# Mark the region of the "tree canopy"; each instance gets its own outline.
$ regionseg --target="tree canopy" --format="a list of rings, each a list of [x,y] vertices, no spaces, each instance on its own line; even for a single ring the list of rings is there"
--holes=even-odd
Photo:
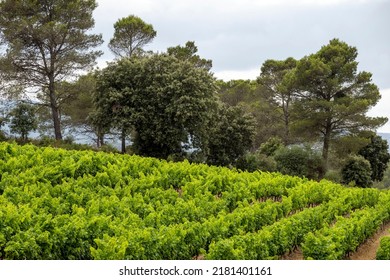
[[[281,117],[284,124],[284,130],[283,137],[286,144],[290,141],[290,130],[291,114],[290,110],[296,90],[294,86],[294,74],[293,70],[295,69],[297,61],[293,58],[288,58],[282,61],[274,60],[268,60],[263,63],[260,75],[257,79],[257,82],[267,91],[268,91],[272,101],[280,108],[282,113]]]
[[[197,46],[196,46],[194,41],[189,41],[183,46],[170,47],[167,49],[167,53],[179,59],[179,60],[183,60],[191,62],[195,67],[203,68],[209,71],[212,67],[212,62],[213,61],[202,58],[197,54],[198,50]]]
[[[187,149],[195,149],[200,148],[204,145],[211,113],[215,104],[215,80],[211,73],[202,68],[198,68],[188,61],[183,61],[166,54],[155,54],[148,57],[123,59],[111,64],[100,73],[97,79],[97,94],[95,100],[96,108],[107,118],[112,120],[111,126],[120,129],[124,126],[133,134],[133,148],[138,154],[165,158],[173,154],[182,154]]]
[[[140,18],[131,14],[130,16],[119,19],[114,25],[114,34],[110,41],[108,46],[113,53],[118,57],[130,57],[135,54],[141,54],[144,46],[151,42],[157,34],[152,25],[146,23]]]

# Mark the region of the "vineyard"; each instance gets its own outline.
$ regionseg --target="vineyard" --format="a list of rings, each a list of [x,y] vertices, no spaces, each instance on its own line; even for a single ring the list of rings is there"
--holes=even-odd
[[[204,165],[197,165],[186,162],[174,163],[155,159],[88,151],[69,151],[52,148],[39,148],[31,145],[19,146],[15,144],[0,143],[0,259],[139,259],[278,259],[297,248],[301,248],[305,259],[343,259],[380,228],[390,217],[390,193],[373,189],[349,188],[326,181],[317,182],[278,174],[257,172],[251,173]],[[389,256],[389,239],[383,241],[381,257]]]

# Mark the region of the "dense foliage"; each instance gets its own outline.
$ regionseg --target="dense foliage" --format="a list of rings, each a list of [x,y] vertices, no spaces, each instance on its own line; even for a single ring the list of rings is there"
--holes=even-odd
[[[345,165],[342,170],[342,175],[343,183],[348,184],[352,183],[353,184],[364,188],[372,186],[372,181],[371,176],[372,172],[370,164],[367,160],[360,156],[356,156],[349,159]]]
[[[317,246],[326,241],[312,242],[313,238],[325,239],[330,248],[339,248],[340,252],[336,255],[318,256],[318,258],[339,258],[354,248],[390,217],[390,193],[372,189],[348,188],[325,181],[317,182],[278,174],[239,172],[225,168],[191,164],[187,162],[173,163],[150,158],[85,151],[68,151],[52,148],[39,148],[30,145],[20,146],[14,144],[0,143],[0,259],[189,259],[201,257],[208,259],[276,259],[303,243],[306,252],[318,252]],[[307,258],[317,258],[315,254],[305,253]],[[351,236],[353,246],[348,245]],[[328,232],[337,231],[337,236]]]
[[[108,45],[109,49],[118,57],[126,57],[130,58],[134,55],[138,55],[142,54],[144,46],[152,41],[155,36],[158,33],[154,30],[152,25],[146,23],[140,18],[131,14],[130,16],[119,19],[114,25],[114,34],[110,41]]]
[[[137,154],[165,158],[170,155],[183,154],[187,144],[188,148],[202,148],[207,132],[216,102],[214,96],[216,90],[213,76],[206,70],[194,66],[190,63],[165,54],[157,54],[141,58],[123,59],[106,67],[98,76],[97,91],[95,101],[96,107],[101,116],[110,119],[110,127],[121,129],[126,129],[128,133],[132,132],[133,149]]]
[[[253,141],[255,127],[253,118],[244,112],[242,108],[235,106],[227,106],[223,104],[219,104],[219,106],[215,113],[212,117],[212,121],[209,128],[207,143],[208,154],[207,155],[206,163],[210,164],[223,166],[236,165],[238,160],[245,152],[251,148]]]
[[[361,155],[370,162],[370,166],[372,171],[371,176],[372,181],[380,181],[383,179],[385,170],[387,169],[388,164],[390,160],[389,146],[386,140],[382,139],[383,138],[377,135],[376,136],[372,136],[370,140],[371,140],[369,144],[362,148],[359,152],[360,156]]]
[[[320,174],[322,173],[322,165],[321,156],[317,153],[308,148],[296,146],[286,147],[281,148],[276,151],[275,158],[277,165],[277,170],[284,174],[295,176],[306,177],[312,179],[318,179]]]

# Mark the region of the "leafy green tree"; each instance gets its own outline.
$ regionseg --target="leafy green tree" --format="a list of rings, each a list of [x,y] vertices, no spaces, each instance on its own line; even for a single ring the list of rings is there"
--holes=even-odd
[[[39,97],[43,103],[51,109],[51,115],[56,139],[62,139],[60,111],[56,86],[59,82],[77,74],[78,71],[88,69],[94,64],[97,57],[101,55],[101,51],[94,51],[90,49],[99,46],[102,42],[101,35],[87,34],[95,26],[92,14],[97,5],[95,0],[50,0],[42,1],[28,0],[24,1],[4,0],[0,2],[0,40],[6,47],[6,52],[0,59],[0,71],[7,72],[6,78],[28,89],[35,89],[40,93]]]
[[[390,162],[389,146],[386,140],[382,139],[379,135],[371,136],[371,142],[366,146],[362,148],[358,153],[370,162],[371,170],[372,170],[371,179],[374,181],[381,181],[388,166],[389,160]]]
[[[209,134],[208,147],[209,151],[206,162],[209,164],[222,166],[235,165],[237,160],[247,152],[251,148],[254,135],[254,122],[253,117],[247,114],[238,106],[232,107],[221,103],[218,109],[214,116],[212,124],[209,128]]]
[[[387,120],[386,118],[371,118],[366,115],[367,111],[377,103],[380,98],[380,94],[378,88],[371,80],[371,74],[367,72],[357,72],[357,49],[337,39],[332,39],[328,45],[324,46],[316,53],[309,56],[305,57],[298,62],[295,73],[296,85],[299,85],[299,102],[295,102],[296,111],[300,119],[299,128],[302,131],[307,131],[312,132],[314,136],[322,138],[322,156],[325,166],[324,173],[327,168],[329,152],[332,142],[338,137],[346,135],[355,135],[360,132],[366,130],[372,130],[384,124]]]
[[[35,108],[31,105],[23,103],[19,103],[9,114],[10,120],[10,128],[12,133],[16,133],[21,135],[21,140],[24,142],[28,141],[28,133],[37,129],[37,120],[35,116]]]
[[[281,117],[284,124],[284,136],[283,138],[285,143],[290,143],[290,130],[291,114],[290,110],[296,91],[294,82],[295,82],[294,70],[296,66],[297,62],[294,58],[288,58],[281,61],[277,60],[268,60],[263,63],[260,75],[257,79],[257,81],[265,90],[269,92],[272,101],[280,108],[282,113]]]
[[[167,53],[179,59],[179,60],[183,60],[191,62],[194,66],[208,70],[212,69],[212,62],[211,60],[207,60],[203,58],[196,54],[198,51],[198,49],[194,41],[189,41],[183,46],[170,47],[167,49]]]
[[[116,56],[121,58],[126,57],[130,58],[135,54],[140,55],[143,51],[143,47],[151,42],[157,34],[152,25],[146,23],[140,18],[131,14],[130,16],[119,19],[114,25],[114,29],[115,29],[113,37],[108,44],[109,48]]]
[[[110,41],[108,47],[117,57],[122,58],[130,58],[134,56],[139,56],[144,53],[143,47],[151,42],[157,34],[152,25],[146,23],[140,18],[131,14],[130,16],[119,19],[114,25],[114,29],[115,29],[113,37]],[[124,123],[122,128],[118,128],[121,132],[121,141],[122,145],[121,149],[122,153],[126,153],[126,135],[129,131],[128,126]],[[99,119],[98,115],[94,114],[95,120]]]
[[[371,178],[372,172],[371,166],[369,161],[365,159],[361,156],[354,156],[349,159],[346,163],[342,170],[342,182],[345,184],[352,184],[360,187],[365,188],[371,187],[373,182]]]
[[[101,71],[97,78],[97,93],[94,100],[98,115],[102,119],[110,120],[110,127],[120,129],[124,127],[132,132],[132,148],[137,154],[162,158],[166,158],[170,155],[182,154],[191,149],[197,149],[204,150],[207,144],[209,125],[213,109],[216,105],[215,93],[216,89],[215,79],[209,71],[196,67],[190,62],[181,60],[166,54],[155,54],[150,56],[118,60]]]

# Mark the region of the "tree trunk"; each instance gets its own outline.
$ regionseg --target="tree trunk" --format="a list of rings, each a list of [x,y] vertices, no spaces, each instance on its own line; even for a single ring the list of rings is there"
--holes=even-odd
[[[287,111],[285,111],[284,116],[285,133],[284,137],[286,138],[284,140],[285,144],[289,144],[290,140],[290,136],[289,123],[289,115]]]
[[[285,130],[284,133],[284,142],[286,145],[289,144],[290,140],[290,131],[289,116],[290,118],[289,109],[290,98],[291,97],[287,96],[287,100],[285,100],[284,94],[282,97],[282,105],[284,121]]]
[[[52,116],[54,128],[55,138],[57,140],[62,140],[62,136],[60,122],[59,112],[58,107],[54,105],[51,103]]]
[[[121,138],[121,153],[124,154],[126,153],[126,138],[125,129],[122,129]]]
[[[99,148],[103,146],[104,144],[104,135],[102,134],[98,136],[98,144]]]
[[[323,163],[323,167],[319,175],[319,178],[322,179],[325,175],[328,169],[328,159],[330,143],[331,139],[331,135],[332,129],[331,120],[327,120],[326,128],[325,129],[323,146],[322,155]]]
[[[59,108],[55,96],[55,92],[54,77],[49,77],[50,80],[49,85],[50,109],[51,108],[52,113],[52,117],[54,128],[55,139],[58,140],[62,140],[62,137],[60,119]]]
[[[104,144],[104,134],[99,131],[98,133],[98,137],[97,142],[98,148],[101,148]]]
[[[58,140],[62,140],[62,136],[60,124],[59,111],[57,107],[51,106],[52,111],[52,115],[54,127],[55,139]]]

